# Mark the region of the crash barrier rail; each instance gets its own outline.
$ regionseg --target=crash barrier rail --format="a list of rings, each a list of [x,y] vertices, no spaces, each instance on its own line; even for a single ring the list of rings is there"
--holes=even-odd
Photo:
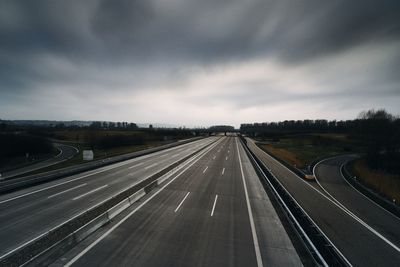
[[[19,266],[24,265],[36,259],[41,256],[46,252],[53,248],[59,248],[52,252],[57,253],[61,247],[72,247],[91,233],[108,222],[117,215],[153,189],[169,177],[168,175],[179,167],[183,163],[217,142],[217,141],[208,144],[187,156],[175,162],[167,167],[109,198],[82,212],[65,222],[42,234],[28,242],[0,257],[0,266]]]
[[[245,150],[257,172],[264,187],[269,188],[277,199],[292,225],[300,237],[317,264],[321,266],[349,266],[348,262],[311,218],[268,168],[247,146],[247,141],[241,136],[242,145],[243,143]]]

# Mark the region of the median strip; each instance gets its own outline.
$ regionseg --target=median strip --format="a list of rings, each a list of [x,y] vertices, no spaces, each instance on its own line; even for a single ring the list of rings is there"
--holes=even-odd
[[[106,199],[86,210],[82,212],[65,222],[10,251],[0,256],[0,266],[20,266],[40,257],[46,252],[54,249],[60,246],[65,249],[66,246],[70,247],[76,245],[77,241],[73,235],[77,231],[106,213],[112,208],[129,197],[131,203],[131,197],[138,193],[142,195],[149,193],[158,184],[158,179],[166,179],[184,167],[179,165],[189,160],[189,163],[197,157],[196,155],[204,150],[208,151],[219,143],[221,139],[208,144],[179,160],[173,163],[164,169],[157,172],[145,178],[141,181],[118,193],[112,197]]]

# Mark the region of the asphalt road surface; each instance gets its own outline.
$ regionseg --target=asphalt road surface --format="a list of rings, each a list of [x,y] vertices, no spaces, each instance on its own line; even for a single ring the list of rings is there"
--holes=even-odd
[[[336,201],[374,229],[378,233],[398,247],[400,246],[400,219],[371,200],[352,187],[344,178],[341,173],[341,166],[345,163],[354,158],[355,156],[347,155],[330,158],[322,161],[315,166],[315,175],[320,186]]]
[[[43,161],[41,161],[33,164],[20,168],[12,170],[2,173],[2,177],[3,179],[7,179],[18,176],[37,170],[57,164],[69,159],[73,157],[79,152],[78,149],[72,146],[61,144],[55,143],[54,146],[61,152],[54,157]]]
[[[54,265],[79,266],[247,266],[301,266],[302,264],[255,172],[242,146],[237,137],[223,137],[183,171],[173,176],[163,185],[148,196],[118,221],[111,224],[103,232],[87,244],[83,243],[74,249],[75,253],[71,253],[57,261]]]
[[[310,184],[315,182],[308,182],[299,177],[277,161],[257,147],[251,139],[247,138],[250,149],[256,154],[279,180],[331,241],[336,248],[343,254],[350,264],[354,266],[399,266],[400,260],[400,252],[398,240],[398,234],[400,224],[390,226],[389,230],[395,238],[388,240],[385,236],[381,235],[380,230],[375,229],[375,225],[369,225],[370,221],[366,222],[355,216],[333,200]]]
[[[161,170],[182,158],[215,141],[217,138],[207,138],[196,141],[129,160],[43,184],[0,196],[0,257],[32,239],[75,216],[111,196]]]

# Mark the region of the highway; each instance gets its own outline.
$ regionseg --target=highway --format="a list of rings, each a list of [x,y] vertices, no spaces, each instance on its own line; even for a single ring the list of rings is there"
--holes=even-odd
[[[54,145],[60,152],[54,157],[49,159],[25,166],[24,167],[12,170],[2,173],[2,178],[5,179],[9,179],[13,177],[20,176],[27,173],[47,167],[60,163],[73,157],[79,152],[78,149],[72,146],[56,143],[54,143]]]
[[[123,214],[99,233],[77,247],[55,262],[53,266],[221,266],[302,266],[300,259],[259,180],[257,175],[237,137],[223,137],[211,146],[191,164],[171,178]]]
[[[322,189],[318,189],[312,185],[315,182],[309,182],[304,180],[295,174],[255,145],[252,139],[246,138],[249,147],[271,171],[302,207],[310,216],[327,237],[331,240],[333,244],[344,256],[350,265],[357,266],[398,266],[400,261],[400,252],[397,233],[399,229],[400,224],[390,227],[394,237],[391,242],[375,230],[375,225],[369,226],[370,221],[365,222],[348,211],[328,196]]]
[[[354,156],[348,155],[344,155],[327,159],[320,162],[315,166],[314,172],[318,183],[331,198],[354,214],[391,242],[400,248],[400,219],[371,200],[352,187],[344,178],[341,173],[341,166],[350,160],[354,159]]]
[[[136,158],[90,171],[67,177],[43,184],[0,196],[0,258],[25,243],[93,206],[98,203],[130,186],[139,182],[199,149],[216,141],[216,137],[203,139]]]

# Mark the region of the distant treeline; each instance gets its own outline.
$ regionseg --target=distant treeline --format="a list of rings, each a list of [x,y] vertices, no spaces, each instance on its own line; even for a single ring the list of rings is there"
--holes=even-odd
[[[187,130],[181,129],[143,129],[124,133],[112,131],[93,129],[89,129],[86,133],[86,142],[94,148],[102,149],[106,149],[116,147],[124,146],[143,145],[148,143],[180,139],[192,137],[193,133]]]
[[[290,120],[277,122],[246,124],[242,124],[240,129],[242,134],[246,134],[252,136],[259,136],[272,137],[284,134],[311,133],[342,133],[350,135],[363,143],[367,149],[366,157],[369,167],[386,170],[392,172],[400,173],[400,118],[396,117],[382,109],[377,111],[372,110],[361,112],[359,116],[353,120],[340,121],[314,120]]]
[[[120,129],[133,130],[138,129],[138,127],[135,123],[121,122],[104,122],[96,121],[91,123],[90,128],[99,129]]]
[[[5,134],[0,134],[0,160],[13,157],[25,156],[27,152],[31,155],[49,153],[52,151],[52,145],[50,141],[43,137],[34,136],[25,134],[11,134],[7,133]]]
[[[138,125],[134,123],[122,122],[117,122],[95,121],[89,124],[74,124],[61,122],[57,122],[48,124],[40,123],[35,124],[31,122],[30,124],[14,123],[16,122],[4,120],[0,120],[0,131],[8,131],[23,130],[30,129],[28,130],[37,129],[44,129],[48,130],[53,129],[59,130],[60,129],[81,129],[85,128],[104,129],[114,129],[123,130],[121,129],[131,130],[138,129]]]

